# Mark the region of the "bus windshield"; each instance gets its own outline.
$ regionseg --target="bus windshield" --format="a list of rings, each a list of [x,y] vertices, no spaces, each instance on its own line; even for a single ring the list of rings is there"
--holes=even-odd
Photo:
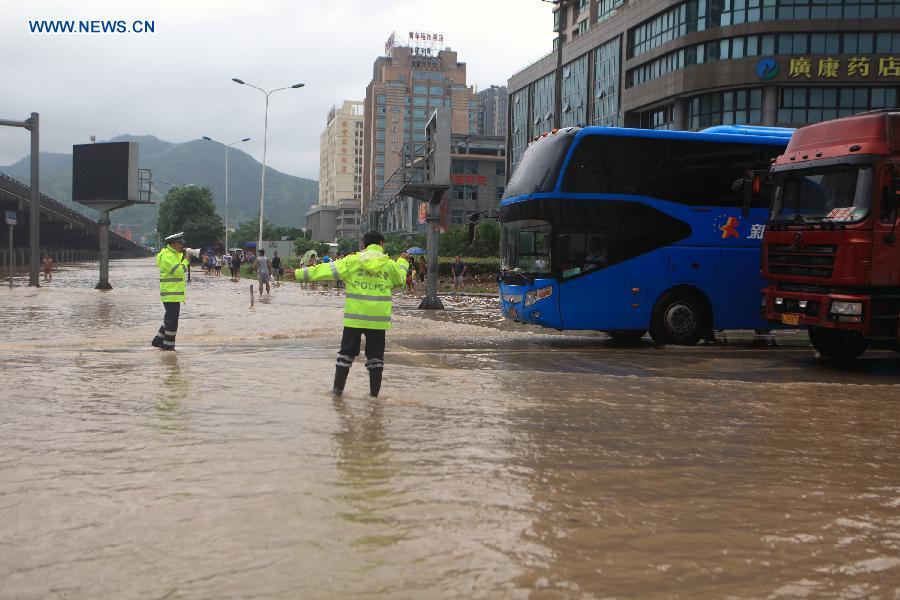
[[[832,166],[784,171],[776,174],[777,188],[771,214],[771,221],[804,222],[830,220],[846,222],[859,221],[865,218],[869,213],[871,204],[873,180],[873,169],[871,165],[840,165]]]
[[[564,159],[572,142],[576,129],[571,129],[547,136],[531,144],[526,150],[521,160],[512,175],[505,190],[503,198],[518,196],[539,192],[553,191]]]
[[[551,227],[550,222],[539,220],[520,220],[504,224],[502,231],[503,239],[500,246],[503,248],[502,265],[503,270],[536,275],[544,275],[550,273],[551,265],[550,243]]]

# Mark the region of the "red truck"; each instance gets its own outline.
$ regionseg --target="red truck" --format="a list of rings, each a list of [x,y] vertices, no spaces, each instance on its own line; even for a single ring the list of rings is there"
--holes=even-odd
[[[771,172],[775,186],[770,217],[763,239],[762,274],[770,283],[764,290],[761,310],[770,322],[807,329],[813,346],[821,355],[841,359],[855,359],[869,347],[900,349],[900,244],[897,240],[900,199],[900,109],[885,109],[810,125],[795,131],[784,153],[774,161]]]

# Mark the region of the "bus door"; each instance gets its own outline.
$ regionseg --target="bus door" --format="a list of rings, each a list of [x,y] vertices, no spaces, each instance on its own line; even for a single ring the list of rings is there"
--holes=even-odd
[[[605,232],[574,232],[560,234],[555,237],[555,253],[560,279],[560,310],[564,329],[605,330],[633,329],[644,328],[643,305],[644,288],[643,284],[644,274],[632,265],[612,264],[609,234]]]

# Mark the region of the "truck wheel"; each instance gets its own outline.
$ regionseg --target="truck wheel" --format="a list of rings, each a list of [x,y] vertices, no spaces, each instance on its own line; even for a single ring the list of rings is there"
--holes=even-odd
[[[698,294],[685,290],[673,290],[664,294],[657,303],[652,314],[650,333],[656,342],[662,344],[695,345],[711,328],[711,316],[705,302]]]
[[[613,344],[618,345],[629,346],[638,344],[641,340],[646,332],[645,330],[613,330],[604,332],[610,337]]]
[[[858,334],[820,327],[809,327],[808,332],[810,340],[813,346],[821,355],[831,358],[843,360],[853,360],[862,354],[868,346],[868,342]]]

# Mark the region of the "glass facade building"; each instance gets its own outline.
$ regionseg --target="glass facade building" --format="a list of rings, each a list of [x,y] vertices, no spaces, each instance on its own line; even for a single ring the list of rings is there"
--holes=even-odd
[[[364,105],[364,127],[362,161],[362,212],[370,227],[383,227],[382,212],[399,190],[390,189],[391,176],[396,172],[406,158],[425,143],[425,124],[437,108],[451,111],[451,125],[453,134],[475,134],[478,128],[479,103],[473,89],[466,81],[466,65],[457,60],[457,52],[447,49],[431,52],[420,48],[397,46],[391,48],[388,56],[377,57],[373,70],[374,77],[367,87]]]
[[[900,0],[696,0],[672,1],[571,0],[554,11],[553,28],[563,39],[561,50],[555,42],[554,52],[514,74],[508,82],[509,97],[507,154],[510,168],[514,168],[530,141],[555,127],[595,125],[694,130],[722,124],[749,124],[793,127],[879,108],[896,107],[900,85]],[[557,51],[562,51],[560,82],[556,84]]]

